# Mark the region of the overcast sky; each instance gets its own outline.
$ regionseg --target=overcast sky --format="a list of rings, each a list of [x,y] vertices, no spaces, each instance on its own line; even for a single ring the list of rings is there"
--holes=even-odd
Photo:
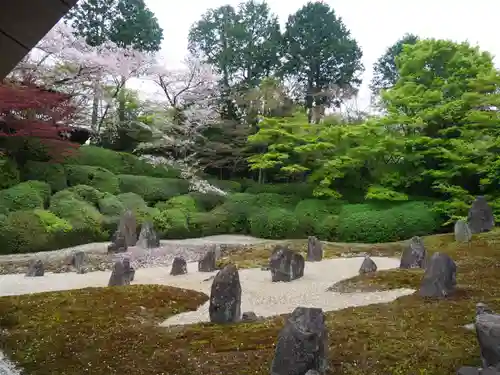
[[[500,57],[500,41],[497,32],[498,19],[500,12],[500,3],[493,0],[457,1],[447,0],[421,0],[417,2],[399,2],[395,0],[325,0],[343,20],[345,24],[359,44],[363,52],[363,62],[365,69],[362,88],[358,100],[359,108],[363,109],[369,105],[369,92],[367,87],[371,78],[373,63],[384,53],[385,49],[406,33],[414,33],[423,38],[432,37],[463,41],[467,40]],[[164,30],[164,39],[161,53],[171,65],[178,65],[187,53],[187,37],[190,26],[199,19],[206,10],[228,4],[236,6],[242,1],[226,0],[180,0],[176,1],[158,0],[145,0],[150,9],[154,12]],[[266,0],[270,7],[284,25],[289,15],[308,2],[304,0]],[[151,92],[150,83],[132,85]]]

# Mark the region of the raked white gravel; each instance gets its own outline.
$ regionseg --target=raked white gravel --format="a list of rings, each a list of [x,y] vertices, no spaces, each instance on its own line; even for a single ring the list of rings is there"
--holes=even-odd
[[[363,257],[324,260],[320,262],[306,262],[304,277],[289,283],[271,283],[270,272],[257,269],[248,269],[240,270],[240,279],[242,287],[242,311],[252,311],[261,316],[271,316],[291,312],[297,306],[319,307],[326,311],[331,311],[354,306],[359,306],[377,303],[389,302],[401,296],[411,294],[415,290],[405,289],[377,292],[343,294],[325,291],[328,287],[337,282],[357,275]],[[88,287],[102,287],[107,285],[110,275],[110,271],[98,271],[85,274],[67,273],[48,273],[43,277],[29,278],[19,274],[0,275],[0,296],[15,295],[50,291],[76,289]],[[169,276],[170,267],[157,267],[137,270],[133,284],[157,284],[173,286],[200,291],[210,295],[211,277],[217,273],[201,273],[197,271],[197,263],[188,263],[188,274],[179,276]],[[207,302],[196,311],[179,314],[168,319],[161,324],[164,326],[209,321]],[[380,270],[399,267],[399,259],[379,257],[372,257]]]

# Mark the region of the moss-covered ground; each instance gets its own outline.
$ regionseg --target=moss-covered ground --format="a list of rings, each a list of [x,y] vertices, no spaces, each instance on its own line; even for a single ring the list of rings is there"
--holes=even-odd
[[[5,329],[1,338],[2,348],[25,369],[27,375],[72,374],[111,374],[226,375],[268,374],[277,335],[284,322],[283,316],[258,322],[223,326],[203,324],[171,328],[159,328],[153,324],[176,312],[194,308],[208,298],[199,293],[164,287],[133,286],[128,288],[94,289],[0,298],[0,326]],[[473,321],[476,302],[482,301],[500,311],[500,232],[496,231],[475,237],[471,244],[456,244],[450,234],[425,237],[425,244],[430,252],[441,251],[448,253],[457,261],[458,292],[451,298],[444,300],[423,299],[416,294],[400,298],[392,303],[353,308],[327,313],[327,324],[329,331],[329,374],[365,375],[449,375],[462,365],[479,365],[479,351],[474,333],[462,327]],[[351,280],[351,286],[364,284],[377,289],[412,286],[418,287],[421,275],[414,271],[381,271],[376,277],[368,276]],[[381,254],[401,248],[401,243],[380,247]],[[252,263],[241,254],[231,257],[241,265]],[[370,252],[371,246],[352,246],[351,252]],[[335,253],[335,244],[328,251]],[[257,249],[246,254],[256,254]]]

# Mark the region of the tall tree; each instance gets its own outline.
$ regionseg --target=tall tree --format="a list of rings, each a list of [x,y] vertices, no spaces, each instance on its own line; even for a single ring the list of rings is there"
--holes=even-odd
[[[382,56],[378,59],[373,68],[373,77],[370,85],[370,89],[374,97],[377,97],[382,89],[388,89],[394,86],[399,78],[397,62],[397,58],[403,50],[404,45],[414,45],[419,40],[418,36],[411,34],[405,34],[405,35],[388,48]]]
[[[284,49],[285,54],[284,73],[295,77],[300,82],[305,84],[306,90],[304,94],[305,104],[308,111],[309,121],[313,118],[313,107],[317,106],[324,107],[340,104],[339,99],[333,96],[331,88],[354,88],[361,83],[359,76],[363,69],[361,61],[362,52],[355,39],[351,37],[350,33],[342,21],[327,4],[320,2],[309,2],[288,18],[284,35]]]
[[[225,105],[227,106],[228,118],[234,119],[238,116],[230,96],[236,91],[239,95],[242,90],[258,86],[261,79],[270,75],[277,70],[279,63],[280,39],[281,38],[278,20],[270,11],[266,2],[259,3],[253,0],[241,4],[237,10],[229,5],[207,11],[198,22],[193,25],[189,34],[189,49],[193,53],[201,56],[205,62],[213,66],[221,78],[222,93],[225,97]]]
[[[159,51],[163,36],[163,31],[153,13],[148,9],[143,0],[82,0],[72,9],[65,18],[65,22],[71,24],[77,37],[83,37],[90,46],[98,46],[110,41],[122,48],[131,48],[138,51],[145,52]]]

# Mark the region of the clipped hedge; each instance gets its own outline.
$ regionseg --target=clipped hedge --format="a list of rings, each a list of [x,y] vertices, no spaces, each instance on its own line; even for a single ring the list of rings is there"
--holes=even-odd
[[[91,186],[83,185],[77,185],[67,189],[80,199],[93,205],[97,205],[99,200],[106,194],[98,190]]]
[[[2,222],[2,229],[0,232],[0,252],[4,254],[34,252],[47,250],[50,239],[49,234],[39,217],[33,210],[22,210],[11,212]]]
[[[270,193],[288,195],[292,195],[296,196],[300,199],[314,198],[313,194],[314,186],[306,183],[278,183],[274,184],[253,184],[246,189],[245,193],[255,194]]]
[[[28,210],[38,208],[42,209],[50,194],[50,186],[44,182],[38,181],[28,181],[16,185],[4,190],[0,190],[0,213],[5,214],[12,211]]]
[[[180,172],[173,168],[167,168],[163,166],[155,166],[129,153],[115,151],[95,146],[81,146],[75,154],[66,159],[66,164],[85,165],[103,168],[115,174],[120,174],[135,175],[164,178],[180,178]]]
[[[21,181],[20,176],[20,172],[15,162],[10,159],[0,159],[0,189],[6,189],[11,187],[17,184]]]
[[[160,233],[160,238],[165,239],[178,239],[190,237],[190,234],[188,224],[188,216],[184,211],[180,209],[173,208],[161,211],[154,217],[153,221],[156,229]]]
[[[207,181],[212,185],[220,189],[225,192],[229,193],[233,192],[234,193],[243,191],[242,186],[239,182],[234,181],[230,180],[208,179]]]
[[[262,238],[275,239],[298,238],[303,237],[303,232],[300,227],[300,223],[296,218],[293,212],[282,208],[274,208],[267,211],[256,213],[250,217],[250,232],[253,236]]]
[[[70,187],[78,185],[84,185],[91,186],[102,192],[108,192],[112,194],[117,194],[119,191],[119,182],[118,177],[108,170],[100,167],[81,165],[66,165],[65,167],[68,184]]]
[[[50,203],[50,211],[54,213],[59,217],[65,219],[76,229],[83,229],[98,232],[100,233],[103,222],[103,215],[92,205],[79,198],[76,194],[68,190],[63,190],[52,196]]]
[[[372,205],[370,210],[366,205],[345,205],[339,216],[337,229],[338,233],[338,239],[343,242],[378,243],[397,241],[417,236],[427,235],[433,233],[440,228],[442,222],[439,216],[432,209],[428,202],[411,202],[401,203],[387,209],[376,208]],[[364,207],[348,207],[350,206],[366,206]]]
[[[296,217],[307,236],[312,235],[324,236],[324,233],[319,233],[326,231],[322,226],[326,216],[338,214],[342,208],[342,202],[334,200],[311,199],[307,199],[299,202],[295,207],[294,212]]]
[[[227,200],[227,196],[214,193],[189,192],[191,193],[187,194],[192,197],[195,201],[198,208],[203,211],[209,211],[222,204]]]
[[[179,209],[183,211],[187,214],[189,213],[198,212],[199,210],[196,200],[192,196],[188,195],[182,195],[173,197],[167,201],[163,202],[159,202],[154,206],[161,211],[174,208]]]
[[[128,175],[119,175],[119,188],[122,193],[134,193],[139,195],[144,198],[145,201],[151,204],[154,204],[160,201],[166,201],[172,197],[179,195],[186,194],[189,192],[189,182],[185,180],[181,179],[158,178],[152,177]]]
[[[21,176],[23,180],[37,180],[47,182],[50,186],[53,192],[55,192],[66,189],[68,187],[65,169],[64,169],[63,165],[55,163],[32,161],[28,161],[23,167],[21,171]]]

